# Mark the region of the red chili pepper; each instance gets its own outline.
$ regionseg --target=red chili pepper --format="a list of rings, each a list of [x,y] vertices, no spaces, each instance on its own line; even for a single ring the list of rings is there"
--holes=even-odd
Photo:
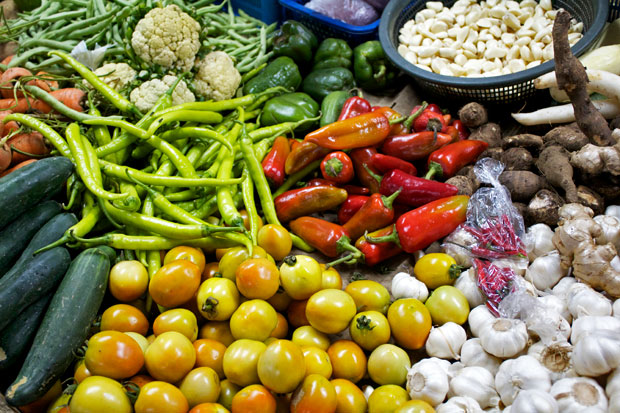
[[[320,178],[314,178],[312,179],[306,183],[305,187],[320,186],[337,186],[335,182]]]
[[[312,246],[328,257],[334,258],[343,252],[349,251],[348,259],[360,259],[362,256],[361,252],[351,244],[349,235],[344,228],[340,225],[319,218],[303,216],[290,222],[291,231]]]
[[[353,185],[342,185],[340,187],[346,190],[349,195],[369,195],[370,193],[370,189],[366,187],[359,186]]]
[[[380,149],[383,154],[394,156],[407,161],[413,161],[425,158],[434,151],[452,142],[452,136],[441,133],[436,134],[431,131],[424,131],[422,132],[417,132],[405,135],[390,136],[384,141]]]
[[[337,121],[311,132],[305,136],[304,142],[311,142],[325,148],[336,150],[350,149],[376,145],[382,142],[388,135],[390,131],[390,124],[386,116],[379,112],[368,112],[355,117]]]
[[[351,195],[350,193],[346,200],[342,203],[340,207],[337,215],[339,223],[343,225],[361,208],[366,202],[371,197],[362,195]]]
[[[426,204],[403,215],[397,220],[395,226],[396,232],[384,237],[366,237],[369,242],[397,242],[405,252],[410,253],[426,248],[432,243],[446,236],[452,232],[465,221],[469,197],[465,195],[457,195],[436,200]]]
[[[484,141],[474,140],[462,140],[447,145],[431,153],[428,158],[428,172],[425,177],[430,180],[436,173],[446,179],[455,175],[460,169],[476,160],[488,147],[488,143]]]
[[[278,218],[284,223],[301,216],[328,210],[336,207],[346,200],[347,194],[345,190],[334,186],[313,186],[311,187],[304,187],[287,191],[275,198],[274,202]]]
[[[302,142],[296,139],[291,138],[290,140],[289,138],[290,148],[291,151],[298,147],[301,143]]]
[[[397,202],[417,207],[438,199],[456,195],[458,188],[453,185],[413,176],[399,170],[392,170],[383,176],[380,187],[380,193],[387,196],[391,195],[401,188],[403,189],[397,198]]]
[[[470,133],[468,128],[462,123],[462,121],[457,119],[452,122],[452,126],[454,126],[457,130],[459,134],[459,140],[463,140],[468,138]]]
[[[278,136],[274,141],[271,149],[262,162],[263,171],[268,180],[276,187],[280,187],[286,178],[285,167],[285,162],[290,152],[290,147],[288,139],[282,136]]]
[[[376,106],[371,109],[372,112],[376,112],[383,113],[389,120],[391,125],[390,129],[389,136],[395,135],[399,135],[409,133],[405,124],[406,118],[402,117],[404,116],[398,112],[387,106]]]
[[[344,104],[340,114],[338,118],[339,121],[357,116],[371,111],[371,106],[369,102],[365,99],[361,97],[357,96],[352,96],[346,100]]]
[[[442,131],[442,133],[444,133],[450,136],[451,136],[452,140],[450,143],[459,141],[461,140],[460,135],[458,131],[455,126],[451,125],[445,127]]]
[[[308,141],[304,141],[297,145],[293,148],[287,157],[285,163],[285,171],[288,176],[299,171],[313,162],[323,158],[330,150]]]
[[[397,244],[391,242],[373,243],[368,241],[365,236],[361,236],[355,243],[355,247],[359,249],[364,254],[365,260],[365,264],[369,266],[373,266],[388,259],[397,255],[403,251]],[[370,237],[382,237],[391,235],[394,231],[394,225],[390,225],[386,227],[370,233],[367,235]]]
[[[372,194],[367,201],[343,226],[352,239],[356,239],[363,235],[365,232],[374,231],[383,227],[393,222],[394,218],[394,213],[393,202],[400,193],[400,189],[389,196],[385,196],[378,193]]]
[[[379,192],[380,182],[372,174],[368,172],[368,169],[375,174],[379,173],[370,165],[372,155],[377,153],[376,149],[372,147],[368,147],[364,148],[353,149],[349,154],[353,162],[354,167],[357,179],[363,186],[369,188],[371,193]]]
[[[414,120],[413,125],[413,129],[415,132],[419,132],[427,130],[436,132],[440,132],[446,125],[443,114],[432,111],[427,108],[427,109],[423,111],[421,115]]]
[[[396,157],[377,153],[372,156],[369,165],[381,173],[386,173],[393,169],[397,169],[407,173],[411,175],[417,175],[417,170],[414,165],[408,162]]]
[[[332,181],[339,184],[344,184],[352,180],[355,172],[351,158],[344,152],[340,151],[335,151],[326,155],[321,163],[320,168],[324,179]]]
[[[513,282],[516,276],[512,269],[505,267],[499,267],[488,261],[482,260],[475,258],[472,263],[477,275],[477,285],[487,298],[486,305],[493,314],[499,317],[499,303],[509,294],[515,291],[517,284]]]

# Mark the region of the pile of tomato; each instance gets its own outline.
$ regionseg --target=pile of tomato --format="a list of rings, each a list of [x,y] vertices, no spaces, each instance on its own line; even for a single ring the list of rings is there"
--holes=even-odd
[[[291,244],[287,231],[277,225],[265,225],[251,255],[243,246],[216,251],[216,261],[208,262],[200,249],[183,246],[165,252],[162,266],[150,276],[144,265],[138,260],[119,261],[111,270],[108,289],[113,301],[102,313],[98,332],[90,337],[82,357],[75,363],[73,391],[58,397],[48,412],[189,412],[194,413],[231,412],[435,412],[425,401],[410,400],[405,384],[411,351],[423,348],[433,323],[451,321],[465,323],[469,309],[467,302],[454,287],[440,294],[433,294],[426,304],[414,298],[403,298],[393,301],[388,289],[374,280],[354,279],[344,287],[340,273],[307,255],[290,255]],[[427,284],[438,286],[452,282],[447,271],[453,260],[445,254],[435,254],[436,258],[419,261],[416,272]],[[363,390],[368,384],[376,389],[366,398]]]

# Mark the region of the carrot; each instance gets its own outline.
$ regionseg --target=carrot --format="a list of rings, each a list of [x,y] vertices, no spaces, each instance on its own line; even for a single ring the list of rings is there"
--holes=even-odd
[[[29,133],[18,134],[10,138],[7,142],[12,152],[12,158],[11,165],[16,165],[28,159],[35,158],[40,156],[49,154],[50,150],[43,137],[39,132],[33,132]]]
[[[2,122],[5,117],[10,114],[14,112],[10,110],[1,110],[0,113],[0,137],[3,137],[7,135],[15,130],[19,129],[19,125],[17,122],[13,121],[7,122],[6,124]]]
[[[32,76],[32,73],[28,70],[24,68],[18,67],[13,67],[7,69],[0,77],[0,92],[4,98],[10,98],[14,97],[13,86],[14,82],[13,81],[20,78],[24,76]],[[17,97],[23,97],[23,93],[20,91],[17,92]]]
[[[30,108],[27,98],[21,98],[16,101],[15,99],[11,98],[5,99],[0,99],[0,110],[10,110],[14,113],[23,113],[27,112]],[[31,104],[34,103],[34,100],[30,100]]]
[[[8,65],[10,62],[15,56],[16,55],[12,54],[7,56],[0,62],[0,64],[4,65]]]
[[[52,75],[44,71],[39,71],[36,75],[40,79],[35,79],[27,84],[32,84],[50,93],[52,90],[57,90],[59,86],[58,82],[52,77]]]
[[[64,88],[51,92],[50,94],[66,106],[74,110],[82,112],[85,109],[80,105],[86,96],[86,93],[79,89],[71,88]],[[31,102],[34,109],[44,113],[48,113],[53,109],[47,104],[39,100],[35,100]]]
[[[0,147],[0,172],[5,171],[9,166],[11,162],[11,151],[8,146],[9,145],[5,144]]]
[[[37,159],[29,159],[25,161],[24,161],[1,173],[0,174],[0,178],[11,173],[20,168],[29,164],[37,161]]]

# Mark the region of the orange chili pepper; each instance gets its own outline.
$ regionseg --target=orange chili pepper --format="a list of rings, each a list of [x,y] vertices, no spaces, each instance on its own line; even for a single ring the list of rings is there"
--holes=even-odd
[[[304,142],[310,142],[325,148],[336,150],[351,149],[380,144],[389,134],[391,127],[388,118],[382,113],[376,111],[367,113],[354,117],[335,122],[318,129],[306,135]]]

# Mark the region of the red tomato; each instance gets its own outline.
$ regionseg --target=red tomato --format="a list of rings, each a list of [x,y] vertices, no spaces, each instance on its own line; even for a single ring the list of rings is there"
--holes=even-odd
[[[131,337],[121,332],[109,330],[110,331],[102,331],[92,336],[88,341],[88,347],[85,353],[85,364],[92,375],[102,376],[116,379],[120,379],[130,377],[138,373],[143,366],[145,361],[143,352],[139,344]]]

